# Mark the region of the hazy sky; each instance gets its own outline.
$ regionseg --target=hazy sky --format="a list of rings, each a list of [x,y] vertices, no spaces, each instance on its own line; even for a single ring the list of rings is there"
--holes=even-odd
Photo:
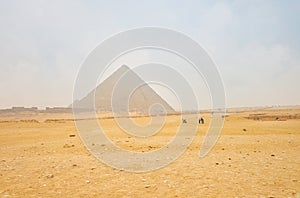
[[[115,33],[133,28],[145,26],[154,26],[165,27],[179,31],[189,36],[201,44],[211,55],[217,64],[222,76],[226,91],[227,106],[291,105],[300,103],[300,93],[299,89],[300,81],[300,1],[257,1],[253,0],[229,1],[162,1],[158,0],[114,1],[18,1],[9,0],[0,2],[0,108],[5,108],[13,106],[64,106],[71,103],[74,83],[81,64],[90,51],[106,38]]]

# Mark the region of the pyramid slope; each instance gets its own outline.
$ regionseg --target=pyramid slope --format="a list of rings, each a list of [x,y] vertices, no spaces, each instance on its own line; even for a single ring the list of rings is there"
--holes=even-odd
[[[119,90],[124,90],[128,89],[128,87],[139,84],[144,84],[133,92],[130,98],[128,111],[133,112],[142,113],[147,113],[152,105],[157,103],[163,106],[165,110],[165,113],[171,113],[175,111],[167,102],[163,99],[148,85],[135,73],[127,66],[123,65],[116,71],[99,85],[84,98],[76,102],[76,108],[87,109],[93,109],[90,104],[93,104],[93,99],[95,96],[95,109],[98,111],[111,111],[118,112],[127,111],[125,107],[121,105],[116,107],[112,110],[112,101],[111,103],[113,89],[119,79],[125,76],[127,80],[126,79],[126,83],[119,83]],[[127,98],[121,97],[114,100],[115,104],[121,103],[124,104],[125,99]],[[157,114],[162,113],[161,108],[157,108],[153,107],[150,112]]]

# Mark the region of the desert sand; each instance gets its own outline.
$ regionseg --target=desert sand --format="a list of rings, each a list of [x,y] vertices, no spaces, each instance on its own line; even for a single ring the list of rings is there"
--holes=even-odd
[[[145,173],[131,173],[114,169],[99,161],[87,151],[80,139],[71,114],[0,115],[0,196],[5,197],[300,197],[300,108],[279,108],[255,110],[249,109],[228,112],[223,130],[217,143],[210,153],[204,158],[199,158],[198,153],[209,123],[209,113],[203,115],[206,121],[205,125],[200,125],[196,136],[192,143],[186,151],[179,159],[167,166],[158,170]],[[143,141],[122,132],[116,125],[113,119],[100,118],[101,125],[107,129],[107,136],[120,146],[128,150],[148,152],[147,151],[160,148],[172,137],[181,119],[179,115],[170,115],[167,119],[166,126],[149,141]],[[135,118],[138,123],[142,124],[148,122],[148,117]]]

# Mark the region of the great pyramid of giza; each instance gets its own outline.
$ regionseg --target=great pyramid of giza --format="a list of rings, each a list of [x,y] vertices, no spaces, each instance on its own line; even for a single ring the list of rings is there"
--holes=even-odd
[[[98,111],[121,112],[126,111],[140,113],[144,114],[150,113],[149,109],[152,105],[151,114],[170,113],[176,111],[163,99],[148,85],[133,71],[127,66],[123,65],[116,71],[82,99],[78,101],[76,101],[76,105],[72,105],[84,110],[85,109],[90,109],[92,103],[95,96],[95,110]],[[124,94],[113,95],[113,89],[120,92],[127,90],[130,86],[131,89],[135,85],[143,85],[136,89],[132,94],[128,103]],[[155,104],[159,104],[164,108],[163,112],[161,107],[156,106]],[[112,95],[114,96],[113,100],[114,108],[112,108]],[[116,90],[115,85],[118,83],[118,89]],[[124,81],[117,83],[121,78]],[[125,104],[128,104],[126,109]]]

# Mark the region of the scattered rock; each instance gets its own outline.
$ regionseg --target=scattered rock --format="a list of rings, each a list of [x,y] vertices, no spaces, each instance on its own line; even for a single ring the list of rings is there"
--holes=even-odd
[[[78,165],[76,164],[71,165],[74,167],[75,167]]]
[[[209,186],[207,185],[203,185],[202,188],[209,188]]]
[[[75,137],[77,135],[73,134],[70,134],[69,137]]]
[[[150,188],[152,186],[150,185],[145,185],[145,188]]]
[[[88,180],[86,180],[86,183],[90,183],[90,181]]]
[[[276,155],[272,154],[270,155],[273,157]]]
[[[49,178],[53,178],[55,176],[53,174],[49,174],[45,177]]]
[[[214,163],[217,165],[219,165],[219,163]]]
[[[246,132],[248,130],[244,128],[243,131]]]
[[[228,159],[229,160],[231,160],[230,156]]]
[[[74,144],[70,145],[68,144],[66,144],[62,147],[64,148],[68,148],[75,147],[75,145]]]

